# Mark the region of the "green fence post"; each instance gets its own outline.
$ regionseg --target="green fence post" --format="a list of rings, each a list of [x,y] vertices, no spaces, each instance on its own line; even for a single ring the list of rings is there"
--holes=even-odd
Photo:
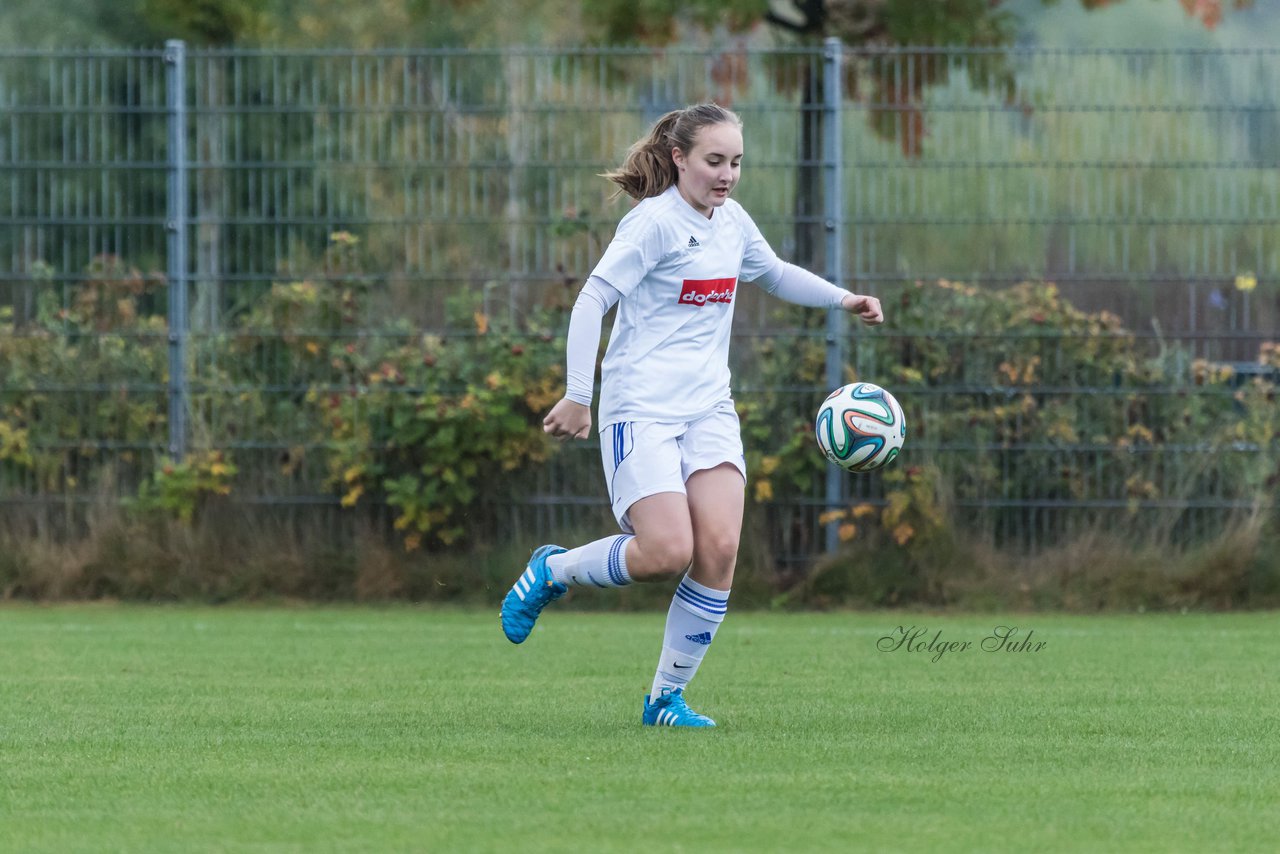
[[[167,257],[169,377],[168,382],[169,454],[179,462],[186,454],[189,399],[186,364],[188,322],[187,299],[188,275],[186,111],[185,70],[185,43],[180,40],[167,40],[164,53],[166,88],[167,136],[167,212],[165,224],[167,235]]]
[[[843,92],[842,79],[843,45],[840,39],[832,37],[824,41],[823,108],[823,140],[824,210],[826,278],[837,285],[843,285],[843,193],[842,108]],[[828,390],[833,390],[843,384],[845,354],[844,339],[847,333],[848,322],[845,311],[837,309],[828,312],[826,323],[826,349],[825,372]],[[845,473],[835,465],[828,463],[825,488],[826,511],[839,509],[845,501]],[[825,549],[831,554],[838,548],[838,524],[832,521],[825,526]]]

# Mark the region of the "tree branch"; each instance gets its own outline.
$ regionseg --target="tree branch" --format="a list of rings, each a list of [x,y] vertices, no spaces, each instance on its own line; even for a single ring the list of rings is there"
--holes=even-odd
[[[823,32],[826,20],[825,0],[801,0],[790,4],[803,18],[800,24],[779,15],[771,8],[766,11],[764,19],[769,23],[798,34],[809,35]]]
[[[764,15],[765,22],[789,31],[802,34],[806,32],[803,26],[783,18],[779,16],[771,10]]]

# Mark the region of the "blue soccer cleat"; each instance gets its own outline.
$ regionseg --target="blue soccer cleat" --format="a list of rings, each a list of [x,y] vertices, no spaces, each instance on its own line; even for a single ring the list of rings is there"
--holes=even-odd
[[[650,704],[650,695],[645,696],[643,716],[643,725],[648,726],[716,727],[714,720],[690,709],[684,700],[682,688],[671,689],[663,688],[660,696]]]
[[[525,570],[504,599],[500,612],[502,628],[507,639],[516,644],[522,643],[530,634],[538,617],[545,605],[564,595],[568,587],[554,581],[546,564],[546,558],[554,554],[562,553],[567,550],[554,545],[544,545],[535,550]]]

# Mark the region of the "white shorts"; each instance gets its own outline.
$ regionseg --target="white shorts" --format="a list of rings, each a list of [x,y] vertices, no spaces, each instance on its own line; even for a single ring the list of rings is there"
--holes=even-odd
[[[664,492],[686,493],[685,482],[696,471],[713,468],[723,463],[732,463],[746,480],[746,468],[738,416],[733,407],[729,406],[691,422],[619,422],[602,426],[600,431],[602,459],[614,515],[624,532],[635,533],[629,518],[629,508],[640,499]]]

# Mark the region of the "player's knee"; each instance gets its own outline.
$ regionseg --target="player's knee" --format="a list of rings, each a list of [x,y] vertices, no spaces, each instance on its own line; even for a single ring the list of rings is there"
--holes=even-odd
[[[739,547],[739,537],[737,532],[729,530],[720,532],[701,538],[698,544],[698,558],[700,563],[719,570],[732,570],[735,565]]]
[[[646,551],[651,557],[650,567],[654,576],[668,578],[682,575],[688,568],[692,561],[693,549],[691,538],[676,536],[670,536],[654,541]]]

